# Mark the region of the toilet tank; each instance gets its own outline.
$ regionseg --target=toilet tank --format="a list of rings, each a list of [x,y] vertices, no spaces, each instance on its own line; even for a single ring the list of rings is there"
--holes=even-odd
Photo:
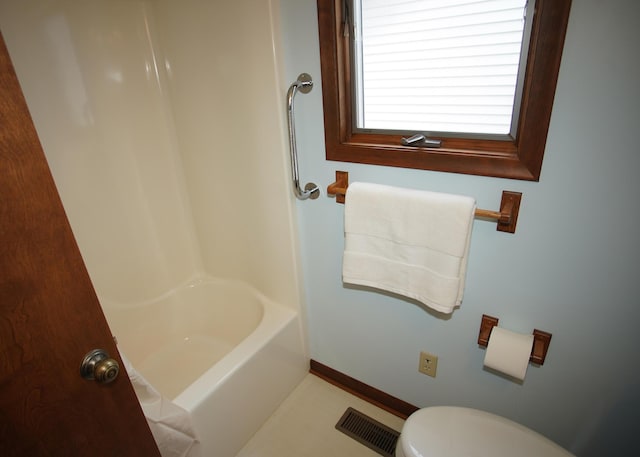
[[[417,411],[406,420],[396,448],[396,457],[457,457],[461,456],[494,457],[572,457],[573,455],[549,439],[530,429],[505,418],[486,412],[468,408],[443,406],[425,408]]]

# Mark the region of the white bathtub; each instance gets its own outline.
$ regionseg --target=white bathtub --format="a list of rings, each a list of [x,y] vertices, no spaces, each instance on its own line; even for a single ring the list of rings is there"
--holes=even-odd
[[[188,411],[201,444],[202,456],[233,457],[300,381],[305,374],[307,364],[302,349],[299,319],[297,313],[266,298],[242,282],[206,278],[190,282],[153,301],[135,305],[120,306],[104,301],[103,306],[120,347],[135,367],[160,393]]]

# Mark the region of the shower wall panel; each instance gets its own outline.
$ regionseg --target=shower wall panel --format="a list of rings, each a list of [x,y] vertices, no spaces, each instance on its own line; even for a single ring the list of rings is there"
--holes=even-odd
[[[289,185],[288,151],[286,145],[284,89],[281,85],[278,60],[280,51],[277,2],[261,0],[212,1],[190,0],[181,1],[159,0],[156,4],[157,19],[168,71],[171,100],[200,247],[206,270],[215,276],[240,278],[254,285],[269,297],[281,303],[297,307],[299,298],[296,264],[296,228],[293,224],[293,200]]]
[[[160,295],[201,271],[217,276],[245,280],[275,300],[297,308],[299,301],[293,204],[289,190],[283,118],[283,90],[279,83],[278,41],[273,10],[278,3],[261,0],[220,1],[118,0],[26,0],[19,2],[0,0],[0,23],[40,137],[85,262],[103,304],[137,303]]]
[[[27,0],[19,2],[4,0],[0,4],[0,24],[60,194],[94,285],[103,301],[129,303],[147,299],[162,293],[171,285],[184,281],[199,264],[172,122],[152,41],[153,25],[150,4],[144,1],[61,1]]]

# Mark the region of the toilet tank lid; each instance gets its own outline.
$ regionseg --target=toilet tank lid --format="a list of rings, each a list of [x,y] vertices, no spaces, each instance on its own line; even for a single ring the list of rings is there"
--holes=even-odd
[[[530,429],[503,417],[479,410],[460,407],[443,406],[420,409],[413,414],[405,421],[399,443],[406,456],[427,457],[484,456],[499,457],[511,457],[515,455],[522,457],[572,457],[573,455],[549,439]]]

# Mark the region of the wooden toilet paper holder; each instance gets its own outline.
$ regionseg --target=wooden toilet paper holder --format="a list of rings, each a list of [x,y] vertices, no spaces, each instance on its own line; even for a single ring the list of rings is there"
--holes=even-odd
[[[534,328],[533,332],[534,340],[531,355],[529,361],[538,365],[543,365],[545,360],[549,345],[552,337],[552,333],[545,332]],[[486,315],[483,314],[478,339],[478,346],[487,347],[492,329],[493,327],[498,325],[498,318]]]

